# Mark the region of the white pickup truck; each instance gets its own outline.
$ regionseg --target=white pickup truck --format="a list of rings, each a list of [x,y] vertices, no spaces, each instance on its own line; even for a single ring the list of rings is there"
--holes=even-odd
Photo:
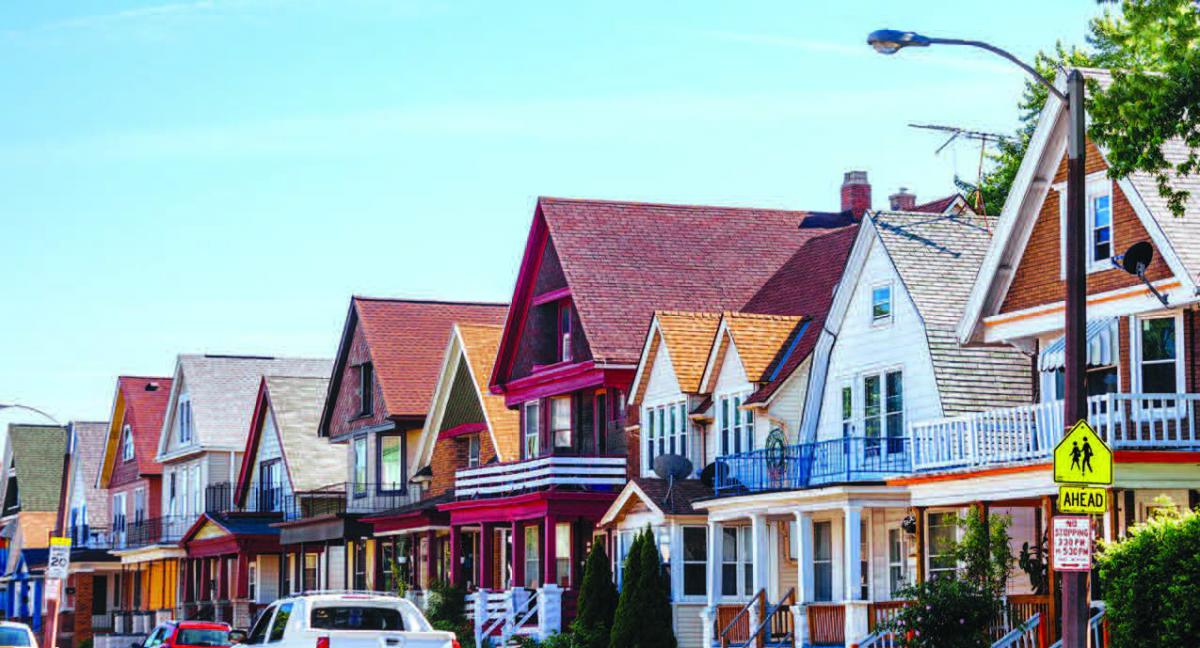
[[[243,645],[267,648],[461,648],[454,633],[434,630],[421,612],[411,602],[398,597],[379,593],[335,592],[304,594],[277,600],[263,611],[248,634]]]

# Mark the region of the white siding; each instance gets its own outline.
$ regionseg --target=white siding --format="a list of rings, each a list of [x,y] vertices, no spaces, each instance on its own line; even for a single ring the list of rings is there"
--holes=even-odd
[[[900,369],[903,373],[905,423],[942,416],[942,412],[923,325],[917,311],[881,245],[876,239],[871,244],[864,267],[857,280],[830,356],[828,377],[825,383],[817,434],[819,439],[838,438],[842,436],[842,411],[841,394],[843,386],[852,385],[854,393],[854,410],[856,418],[862,415],[862,376],[868,373]],[[889,324],[878,326],[871,324],[871,289],[883,283],[890,283],[892,287],[892,318]],[[861,434],[862,428],[860,420],[856,426],[856,434]]]
[[[251,464],[251,470],[249,483],[252,488],[261,490],[265,486],[261,482],[260,467],[263,462],[284,458],[277,426],[272,412],[268,411],[263,423],[263,427],[256,452],[256,456],[250,458]],[[285,502],[292,495],[292,487],[286,464],[282,463],[280,467],[282,478],[282,496]],[[258,502],[252,501],[252,496],[246,500],[248,505],[255,506]]]
[[[683,397],[666,345],[660,340],[658,344],[654,362],[651,368],[645,391],[642,400],[645,405],[652,405],[677,401]]]
[[[713,458],[721,456],[720,413],[720,402],[723,397],[738,395],[744,398],[752,392],[753,387],[746,375],[739,356],[733,343],[730,340],[715,381],[715,387],[712,395],[714,404],[714,420],[706,440],[706,457]],[[755,446],[759,448],[769,429],[769,422],[760,416],[755,416]]]
[[[674,629],[679,648],[701,648],[703,644],[703,624],[701,615],[704,605],[690,604],[677,604],[673,606],[674,616]]]
[[[809,369],[811,365],[811,360],[805,360],[785,383],[778,388],[767,411],[771,417],[783,423],[785,435],[789,443],[799,443],[799,431],[803,414],[804,402],[807,393]],[[760,424],[756,423],[756,447],[764,447],[766,435],[775,424],[765,420]]]

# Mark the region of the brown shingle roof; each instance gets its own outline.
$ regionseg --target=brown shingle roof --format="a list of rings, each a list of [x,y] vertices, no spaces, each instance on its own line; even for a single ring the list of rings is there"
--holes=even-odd
[[[498,325],[504,322],[507,304],[479,303],[464,303],[354,297],[353,304],[369,348],[375,373],[384,397],[384,404],[389,416],[425,416],[429,408],[446,341],[454,322]],[[339,366],[345,359],[338,358]]]
[[[706,313],[671,311],[661,311],[656,314],[659,330],[665,343],[678,381],[682,391],[689,393],[699,392],[701,379],[708,354],[720,323],[720,313]]]
[[[751,381],[760,382],[783,350],[784,345],[807,319],[803,316],[790,316],[755,314],[736,312],[727,312],[722,315],[747,376]]]
[[[501,461],[511,461],[519,458],[519,414],[514,410],[509,410],[505,405],[503,396],[490,394],[487,383],[492,372],[503,329],[501,325],[486,325],[459,323],[457,327],[473,380],[480,396],[485,415],[497,447],[497,451]]]

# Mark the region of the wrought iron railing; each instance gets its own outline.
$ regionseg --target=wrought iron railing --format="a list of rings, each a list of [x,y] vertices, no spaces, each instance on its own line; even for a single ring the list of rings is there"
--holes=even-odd
[[[845,437],[803,444],[787,445],[718,457],[714,486],[718,495],[779,490],[791,490],[829,484],[880,480],[912,472],[908,449],[909,439],[902,437]]]
[[[249,486],[239,499],[235,484],[225,482],[207,486],[205,493],[206,512],[219,514],[226,513],[250,513],[279,514],[286,520],[292,520],[347,512],[346,500],[349,490],[345,482],[332,484],[315,489],[291,493],[281,486]]]
[[[119,527],[113,533],[114,548],[136,548],[160,544],[173,544],[179,541],[190,526],[195,522],[195,518],[175,515],[141,520],[127,520],[123,528]]]
[[[393,483],[351,482],[344,483],[346,506],[347,513],[373,513],[386,511],[416,504],[424,498],[425,490],[417,484]]]
[[[113,536],[109,527],[105,526],[81,525],[71,526],[68,532],[72,545],[72,549],[108,549],[113,547]]]

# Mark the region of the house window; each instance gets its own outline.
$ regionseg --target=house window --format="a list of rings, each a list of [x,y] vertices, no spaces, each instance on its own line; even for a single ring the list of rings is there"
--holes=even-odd
[[[118,493],[113,495],[112,514],[112,522],[113,530],[119,533],[125,532],[126,528],[126,493]]]
[[[1107,193],[1097,195],[1091,195],[1088,202],[1091,231],[1091,262],[1098,269],[1104,269],[1103,262],[1107,261],[1112,255],[1112,221],[1111,196]]]
[[[353,558],[353,570],[354,588],[361,591],[367,589],[367,576],[366,543],[364,539],[354,543]],[[430,546],[429,551],[434,550]]]
[[[122,440],[122,460],[126,462],[134,460],[134,444],[131,426],[127,424],[123,427]]]
[[[317,579],[318,575],[318,561],[319,555],[314,553],[305,553],[303,560],[303,587],[305,591],[316,591],[318,587]]]
[[[140,526],[146,519],[146,492],[144,488],[138,488],[133,491],[133,519],[135,526]]]
[[[870,600],[870,569],[869,536],[870,530],[866,520],[861,520],[860,525],[860,579],[861,591],[860,600]]]
[[[890,284],[873,288],[871,294],[871,316],[873,324],[880,324],[889,322],[892,314],[892,288]]]
[[[186,444],[192,442],[194,433],[192,410],[190,400],[185,399],[180,401],[178,405],[178,412],[179,440],[181,444]]]
[[[689,457],[687,434],[688,422],[685,402],[667,404],[644,408],[643,417],[647,424],[647,437],[644,454],[643,471],[647,475],[652,472],[655,457],[664,454],[674,454]]]
[[[897,598],[900,590],[907,585],[907,553],[904,530],[897,528],[893,528],[888,530],[889,591],[892,598]]]
[[[1176,317],[1165,317],[1141,319],[1139,323],[1140,343],[1139,391],[1143,393],[1158,394],[1169,394],[1178,392],[1179,380],[1178,352],[1176,342]]]
[[[177,477],[176,473],[172,472],[169,474],[168,487],[168,515],[174,516],[177,512]]]
[[[481,437],[478,435],[470,435],[467,440],[467,463],[470,468],[478,467],[481,462]]]
[[[741,527],[726,527],[722,529],[722,596],[747,597],[752,594],[751,531],[749,526]]]
[[[572,308],[570,300],[564,300],[558,303],[557,316],[557,331],[558,331],[556,360],[560,362],[570,362],[572,359]]]
[[[364,435],[353,439],[353,492],[356,497],[362,497],[366,495],[367,491],[368,468],[367,459],[367,439]]]
[[[572,448],[572,419],[571,396],[559,396],[550,399],[551,411],[551,429],[554,448]]]
[[[683,540],[683,596],[707,596],[706,573],[707,528],[703,526],[686,526],[682,528]]]
[[[722,454],[747,452],[753,450],[753,430],[754,416],[752,412],[741,409],[742,401],[742,395],[720,397],[720,420],[722,447]]]
[[[249,601],[257,601],[258,581],[258,567],[257,560],[247,563],[247,593]]]
[[[843,437],[852,437],[854,432],[853,395],[853,387],[848,385],[842,388],[841,393],[841,408]]]
[[[373,412],[374,379],[373,370],[373,365],[369,362],[358,365],[359,383],[358,392],[360,407],[359,412],[359,416],[370,416]]]
[[[524,544],[525,580],[524,586],[528,588],[537,588],[541,583],[539,566],[540,562],[539,526],[535,525],[524,526]]]
[[[380,491],[400,491],[404,489],[403,438],[397,434],[378,435],[379,452],[378,463]]]
[[[833,597],[832,529],[832,525],[830,521],[813,522],[813,554],[814,600],[821,602],[831,601]]]
[[[902,374],[899,370],[864,377],[863,429],[866,438],[865,447],[868,451],[877,451],[882,437],[887,436],[889,453],[903,451],[903,385]]]
[[[555,529],[556,580],[560,586],[566,588],[570,586],[571,574],[571,525],[567,523],[556,523]]]
[[[523,432],[523,442],[522,447],[524,458],[528,459],[540,456],[540,401],[531,401],[524,404],[522,428]]]
[[[928,551],[929,571],[931,578],[953,576],[957,568],[957,561],[952,552],[957,539],[957,515],[953,512],[938,512],[928,514],[928,532],[929,544]]]
[[[260,511],[272,512],[282,510],[282,464],[280,458],[260,462],[259,507]]]

